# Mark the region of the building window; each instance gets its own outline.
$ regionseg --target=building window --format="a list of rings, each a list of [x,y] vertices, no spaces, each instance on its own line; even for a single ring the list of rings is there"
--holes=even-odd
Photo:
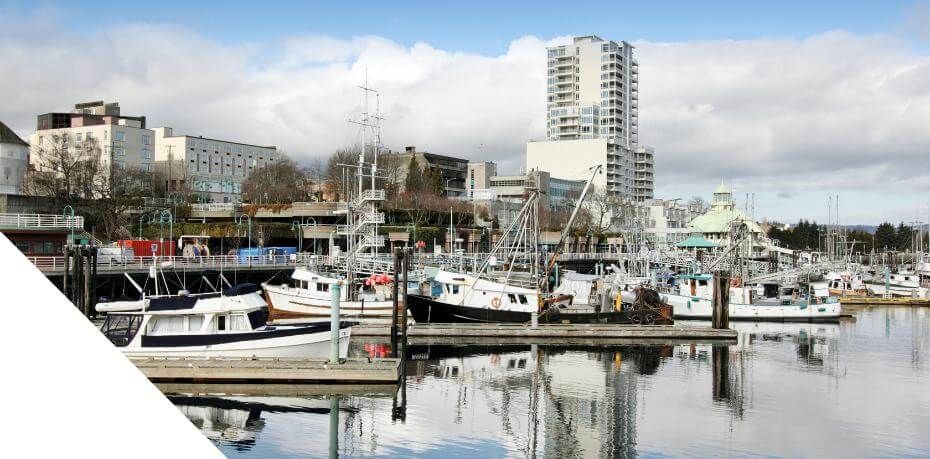
[[[147,149],[143,149],[142,151],[142,155],[143,159],[150,160],[152,159],[152,153],[151,151]]]
[[[125,156],[125,149],[122,147],[114,147],[113,151],[115,156]]]
[[[125,141],[125,132],[123,131],[115,131],[114,134],[113,139],[116,141]]]
[[[151,145],[151,136],[149,135],[142,135],[142,144],[145,145]]]

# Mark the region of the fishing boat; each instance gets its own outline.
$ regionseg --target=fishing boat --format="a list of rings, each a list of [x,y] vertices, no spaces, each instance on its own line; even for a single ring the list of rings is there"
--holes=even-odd
[[[730,320],[769,321],[792,321],[827,322],[838,321],[841,313],[840,303],[834,297],[802,294],[800,289],[792,286],[787,293],[778,284],[760,284],[753,287],[734,285],[729,288],[729,301],[728,308]],[[661,295],[663,301],[672,306],[674,317],[684,319],[711,319],[713,309],[713,296],[712,275],[708,274],[679,275],[678,291]]]
[[[881,274],[877,275],[877,280],[865,282],[865,287],[869,295],[888,297],[928,298],[928,289],[920,284],[920,276],[916,273],[902,270],[898,272],[885,274],[883,280]]]
[[[200,358],[223,357],[258,357],[265,358],[288,357],[318,358],[328,357],[331,349],[331,329],[329,323],[283,326],[268,324],[268,307],[255,284],[239,284],[211,296],[193,296],[179,295],[149,299],[143,310],[135,311],[110,312],[101,327],[102,333],[128,357],[191,357]],[[339,338],[339,352],[341,357],[347,356],[351,323],[340,323]]]
[[[336,283],[346,284],[346,280],[330,275],[325,275],[306,267],[297,267],[291,277],[291,284],[272,285],[268,283],[262,284],[268,304],[271,317],[274,322],[283,319],[294,319],[306,322],[330,321],[332,298],[329,286]],[[349,288],[340,288],[340,303],[339,314],[342,319],[365,322],[370,320],[389,319],[392,314],[393,303],[390,297],[390,276],[374,276],[366,283],[369,291],[358,292],[356,299],[351,299]]]

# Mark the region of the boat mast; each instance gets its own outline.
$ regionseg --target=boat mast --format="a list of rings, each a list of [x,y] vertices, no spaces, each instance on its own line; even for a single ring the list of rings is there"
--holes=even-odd
[[[560,236],[560,238],[548,262],[544,271],[544,276],[542,276],[540,282],[547,282],[549,274],[554,267],[562,250],[565,241],[569,234],[586,197],[590,190],[595,176],[603,166],[599,164],[589,169],[592,173],[587,181],[569,219]]]

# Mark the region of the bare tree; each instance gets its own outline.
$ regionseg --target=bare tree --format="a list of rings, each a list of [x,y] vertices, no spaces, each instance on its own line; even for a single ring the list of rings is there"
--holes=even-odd
[[[695,215],[700,214],[706,213],[710,207],[706,200],[701,197],[697,196],[693,196],[688,202],[688,208],[691,213]]]
[[[292,159],[282,154],[277,160],[252,171],[243,184],[243,199],[251,203],[282,204],[288,204],[294,202],[306,201],[311,194],[310,181],[304,170],[300,169]]]
[[[103,154],[97,139],[84,137],[80,139],[67,133],[48,135],[45,141],[31,147],[32,163],[24,184],[25,194],[50,197],[59,205],[72,204],[77,212],[85,216],[85,223],[107,239],[115,239],[126,235],[129,223],[128,210],[141,206],[144,197],[153,195],[153,173],[131,166],[125,167],[112,161]]]

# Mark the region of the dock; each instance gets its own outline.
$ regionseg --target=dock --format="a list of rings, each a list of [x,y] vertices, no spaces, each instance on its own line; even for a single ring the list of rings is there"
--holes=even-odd
[[[882,298],[884,297],[851,296],[849,297],[841,297],[840,302],[841,306],[902,306],[925,307],[930,307],[930,300],[921,298],[902,297]]]
[[[572,345],[639,344],[672,344],[677,342],[704,343],[735,341],[738,334],[735,330],[693,326],[671,325],[580,324],[541,324],[535,327],[524,324],[508,324],[486,323],[482,324],[413,324],[407,328],[407,337],[409,344],[558,344]],[[386,325],[359,325],[353,328],[352,334],[353,338],[372,337],[390,337],[390,328]]]
[[[129,358],[152,382],[219,383],[223,382],[277,384],[300,383],[347,384],[394,384],[399,382],[401,359],[379,359],[357,358],[345,359],[335,365],[324,359],[276,358]]]

